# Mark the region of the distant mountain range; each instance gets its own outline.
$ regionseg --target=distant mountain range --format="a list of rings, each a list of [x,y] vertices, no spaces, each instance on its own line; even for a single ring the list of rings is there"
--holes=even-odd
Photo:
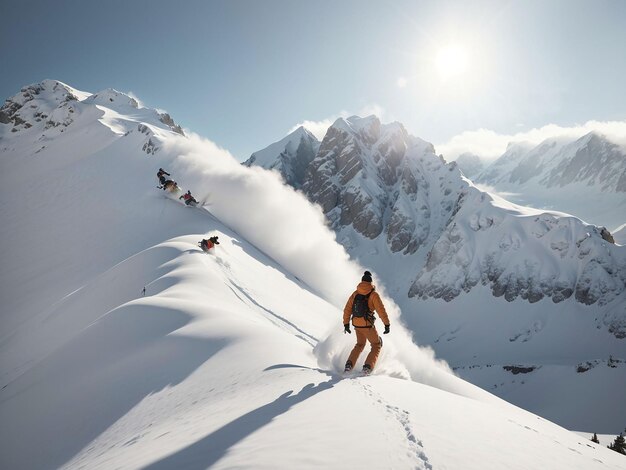
[[[510,144],[502,156],[480,171],[476,171],[478,163],[467,156],[459,156],[458,163],[466,175],[477,183],[503,193],[514,202],[534,207],[560,211],[573,214],[588,222],[605,226],[612,230],[626,222],[626,148],[597,132],[591,132],[579,138],[560,137],[547,139],[538,145],[523,143]]]

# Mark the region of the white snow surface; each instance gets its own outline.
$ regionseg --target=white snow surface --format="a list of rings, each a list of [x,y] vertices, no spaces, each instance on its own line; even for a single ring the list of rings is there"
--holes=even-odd
[[[35,97],[22,103],[23,113],[33,111],[31,126],[0,123],[0,161],[2,165],[0,286],[3,306],[0,318],[0,467],[10,469],[64,469],[344,468],[557,469],[625,469],[626,458],[544,419],[509,404],[455,377],[429,350],[414,346],[393,302],[384,294],[392,319],[392,333],[387,336],[379,364],[372,377],[343,376],[339,371],[354,339],[341,333],[341,310],[362,269],[350,261],[325,225],[321,212],[296,192],[285,188],[274,173],[241,167],[227,152],[195,136],[181,137],[159,119],[160,112],[132,106],[131,98],[110,90],[96,95],[74,91],[70,114],[62,96],[69,88],[57,81],[44,81]],[[204,206],[190,209],[155,187],[157,168],[166,167],[184,189],[190,189]],[[209,255],[198,250],[197,240],[217,234],[221,243]],[[72,119],[50,127],[33,117],[36,111]],[[353,451],[366,442],[367,452]]]

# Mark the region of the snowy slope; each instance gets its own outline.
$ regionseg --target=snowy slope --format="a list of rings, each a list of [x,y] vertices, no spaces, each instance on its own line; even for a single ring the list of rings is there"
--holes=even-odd
[[[592,132],[577,139],[564,137],[548,139],[536,146],[525,144],[511,144],[503,155],[474,178],[476,182],[499,192],[506,193],[508,198],[514,202],[539,208],[561,211],[573,214],[591,223],[605,226],[612,230],[624,223],[626,211],[626,151],[623,146],[596,132]]]
[[[325,136],[302,189],[310,199],[320,205],[343,246],[363,265],[373,269],[403,312],[403,318],[421,343],[429,344],[465,378],[520,405],[575,428],[595,427],[618,430],[623,427],[612,406],[618,406],[626,414],[625,406],[609,391],[626,381],[625,363],[606,370],[599,381],[577,373],[580,362],[607,362],[610,356],[626,359],[626,251],[608,242],[607,231],[563,213],[542,211],[516,205],[478,189],[460,173],[456,163],[448,164],[435,154],[431,145],[408,134],[399,123],[381,124],[376,117],[337,119]],[[542,399],[542,387],[530,388],[528,376],[522,382],[511,371],[516,365],[529,368],[531,377],[535,370],[552,371],[539,381],[556,396],[568,396],[566,400]],[[524,146],[510,147],[508,163],[503,159],[498,165],[515,167],[524,156]],[[579,413],[579,402],[592,394],[608,398],[592,402],[589,413]],[[557,371],[565,366],[572,381],[559,380]],[[478,368],[490,368],[491,374],[474,374]]]
[[[322,214],[268,172],[240,167],[234,159],[207,141],[181,136],[149,109],[130,111],[124,95],[114,92],[121,105],[95,103],[76,93],[72,122],[52,133],[36,120],[12,133],[13,123],[1,126],[2,196],[3,238],[1,339],[0,458],[1,468],[351,468],[368,465],[377,468],[626,468],[623,458],[543,419],[505,403],[451,375],[428,351],[412,345],[389,298],[393,327],[374,377],[341,378],[336,372],[354,340],[341,334],[340,305],[351,291],[361,268],[350,263],[324,226]],[[166,166],[182,185],[210,203],[205,209],[188,208],[155,188],[155,169]],[[43,82],[37,105],[54,109],[60,82]],[[195,242],[209,234],[218,234],[222,243],[210,254],[201,253]],[[347,452],[346,435],[367,441],[368,452]]]

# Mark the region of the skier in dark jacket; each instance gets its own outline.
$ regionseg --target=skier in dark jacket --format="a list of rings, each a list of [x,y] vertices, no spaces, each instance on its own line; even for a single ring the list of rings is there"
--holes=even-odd
[[[186,191],[188,192],[179,197],[179,199],[184,199],[185,204],[188,206],[194,204],[194,205],[198,203],[198,201],[191,195],[190,191]]]
[[[213,248],[214,246],[219,244],[218,237],[219,236],[213,236],[208,239],[204,239],[199,242],[199,245],[203,251],[207,251]]]
[[[165,175],[170,176],[170,174],[163,169],[161,168],[160,167],[158,173],[157,171],[157,176],[161,185],[163,186],[167,180],[167,179],[165,176]]]
[[[355,329],[357,342],[350,354],[345,366],[345,372],[352,370],[367,341],[371,344],[371,349],[365,361],[363,368],[363,373],[369,375],[376,364],[383,342],[374,325],[374,310],[378,313],[385,326],[384,334],[388,334],[390,330],[390,322],[384,306],[381,299],[372,283],[372,277],[370,271],[365,271],[361,281],[348,300],[343,313],[344,332],[350,334],[350,318]]]

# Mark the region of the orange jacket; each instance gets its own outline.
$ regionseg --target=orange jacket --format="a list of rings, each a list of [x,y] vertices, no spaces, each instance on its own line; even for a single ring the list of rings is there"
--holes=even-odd
[[[343,322],[345,324],[349,323],[352,312],[352,310],[354,299],[357,294],[366,295],[371,292],[371,294],[368,299],[368,307],[371,312],[376,311],[385,325],[389,325],[389,319],[384,306],[380,297],[376,291],[374,286],[369,282],[362,281],[358,285],[356,290],[349,298],[344,309]],[[373,322],[369,322],[364,318],[356,317],[358,318],[352,318],[352,324],[355,328],[362,327],[369,327],[373,326]]]

